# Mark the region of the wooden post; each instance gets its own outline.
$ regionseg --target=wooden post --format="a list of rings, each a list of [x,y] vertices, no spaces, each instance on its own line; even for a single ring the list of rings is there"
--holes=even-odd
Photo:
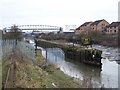
[[[38,40],[34,39],[35,43],[35,53],[37,56],[37,41]]]
[[[45,49],[46,51],[46,65],[47,63],[47,49]]]

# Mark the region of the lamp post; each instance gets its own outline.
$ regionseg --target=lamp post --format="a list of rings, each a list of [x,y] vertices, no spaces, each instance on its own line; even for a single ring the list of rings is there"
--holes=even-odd
[[[75,36],[72,37],[73,46],[74,48],[74,44]]]

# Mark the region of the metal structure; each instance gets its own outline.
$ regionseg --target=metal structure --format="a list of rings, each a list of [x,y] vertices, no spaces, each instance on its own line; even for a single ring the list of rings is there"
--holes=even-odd
[[[76,27],[76,25],[66,25],[65,27],[67,31],[75,31]]]
[[[29,31],[38,32],[51,31],[57,31],[57,32],[61,30],[61,27],[54,26],[48,25],[16,25],[20,30],[25,31]],[[12,28],[10,27],[2,29],[5,30],[9,32],[9,30]]]

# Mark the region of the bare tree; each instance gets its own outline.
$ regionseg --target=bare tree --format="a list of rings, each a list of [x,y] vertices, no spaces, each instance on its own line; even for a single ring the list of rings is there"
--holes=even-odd
[[[11,26],[10,30],[3,35],[3,39],[11,39],[22,40],[23,37],[22,32],[18,27],[19,26],[14,25],[12,26]]]
[[[12,39],[21,40],[23,38],[22,33],[22,31],[17,27],[19,26],[14,25],[13,27],[12,25],[9,33],[9,35]]]

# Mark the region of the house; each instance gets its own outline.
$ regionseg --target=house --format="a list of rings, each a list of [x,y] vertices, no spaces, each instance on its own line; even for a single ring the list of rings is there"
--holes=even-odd
[[[90,29],[90,26],[92,22],[86,22],[80,26],[75,30],[75,34],[79,34],[83,32],[87,33]]]
[[[120,27],[120,22],[112,22],[111,24],[106,27],[106,32],[105,30],[106,34],[118,34],[118,30],[119,28],[117,27]]]
[[[93,22],[90,26],[91,27],[91,31],[103,31],[106,27],[107,26],[110,24],[105,20],[103,18],[102,20],[98,20]]]

